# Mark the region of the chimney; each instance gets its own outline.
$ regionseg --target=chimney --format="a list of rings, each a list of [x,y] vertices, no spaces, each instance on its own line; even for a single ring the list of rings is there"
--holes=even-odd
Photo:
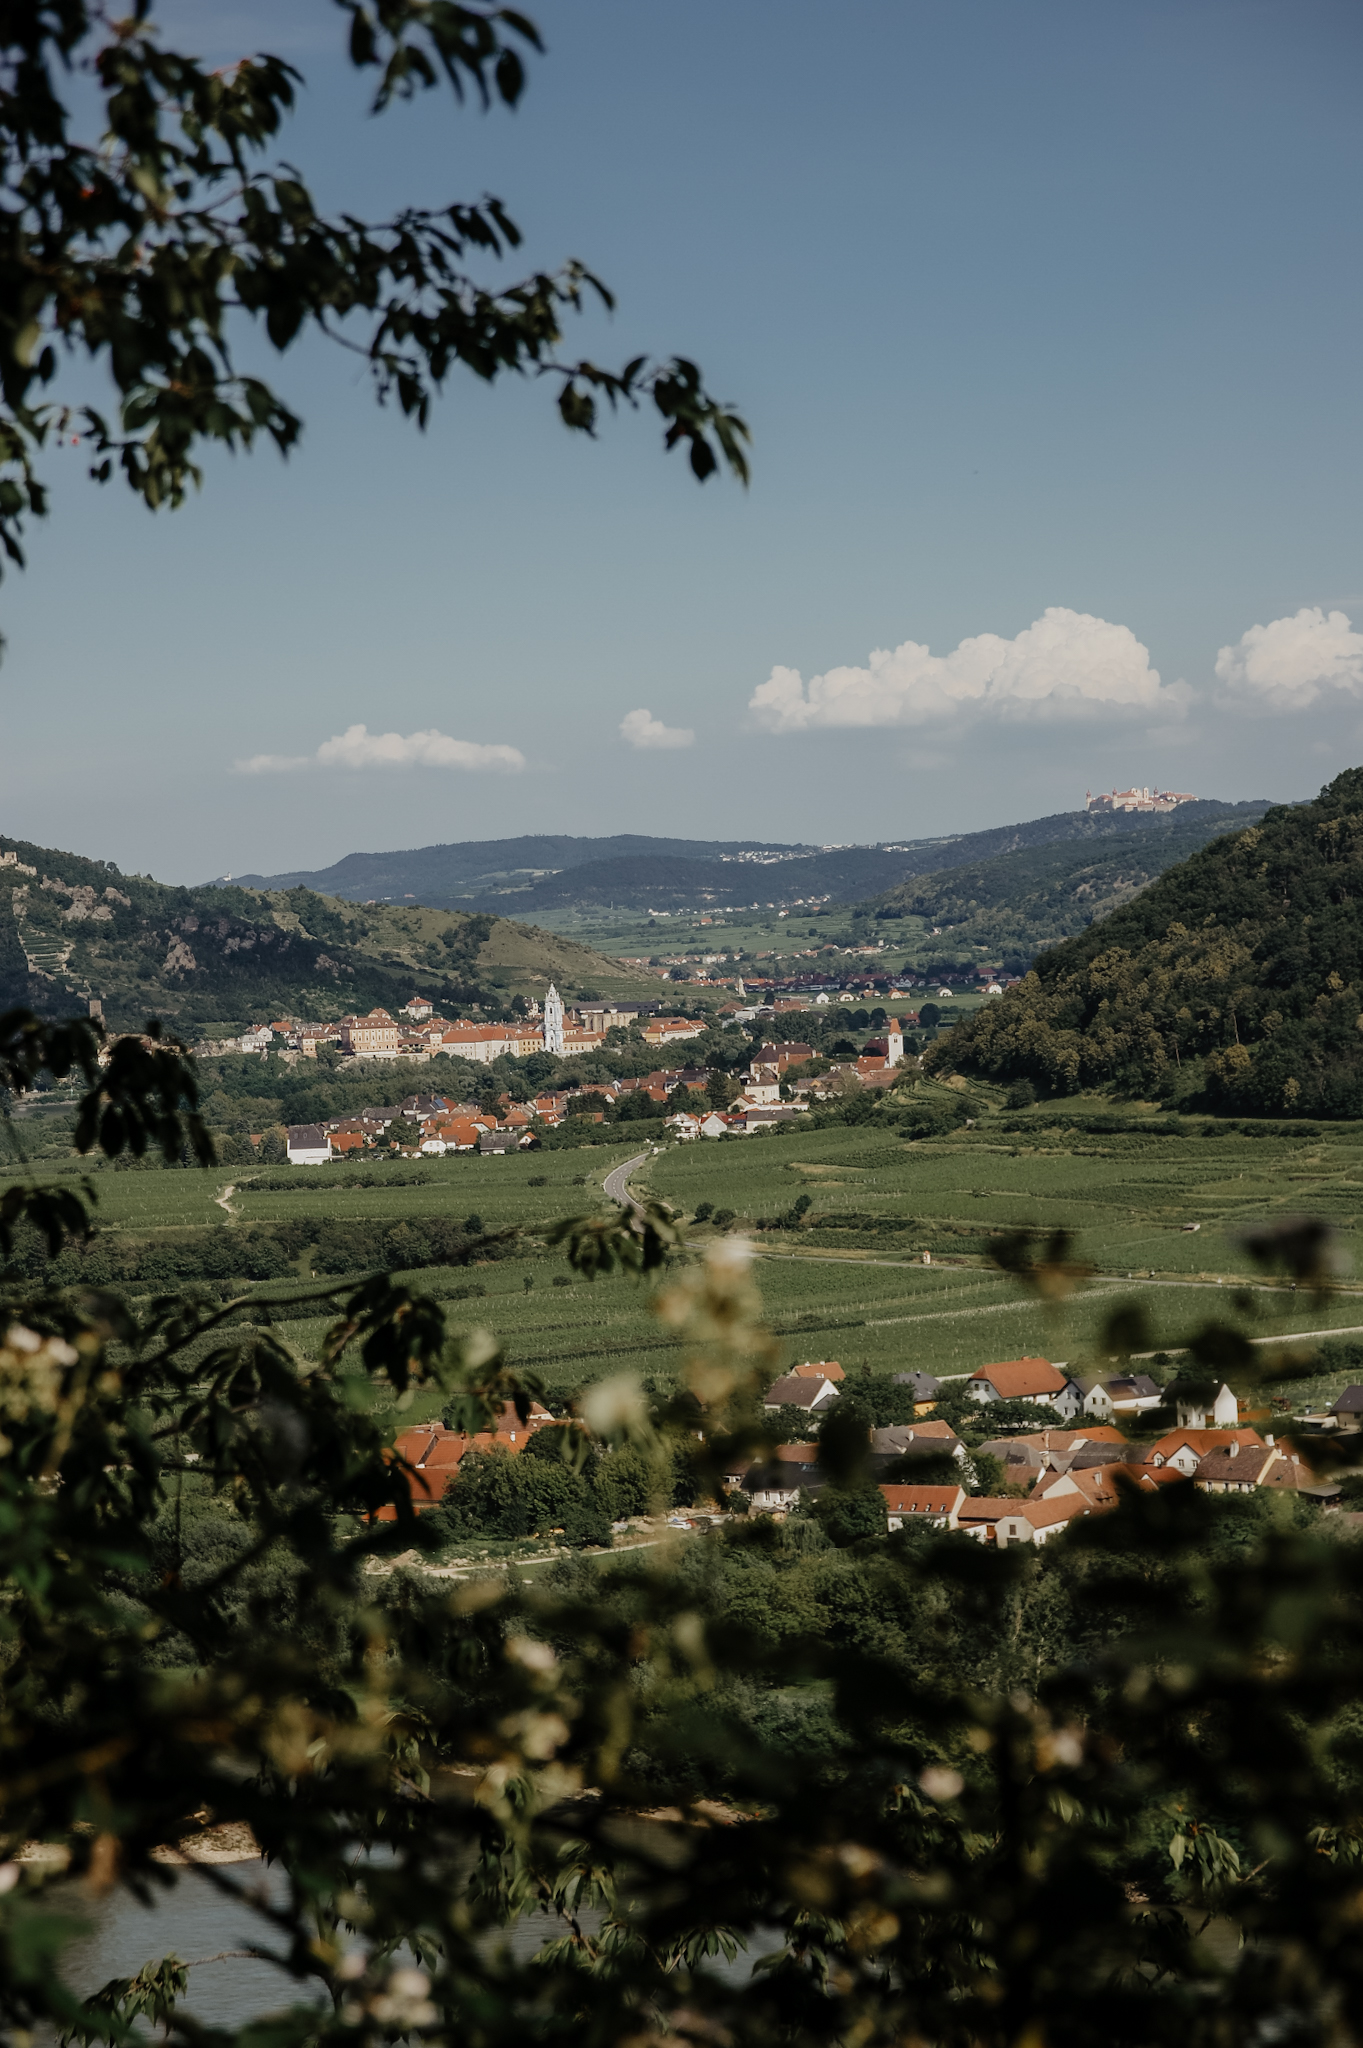
[[[1238,1456],[1241,1448],[1239,1441],[1235,1440],[1228,1446],[1229,1454],[1233,1458]]]

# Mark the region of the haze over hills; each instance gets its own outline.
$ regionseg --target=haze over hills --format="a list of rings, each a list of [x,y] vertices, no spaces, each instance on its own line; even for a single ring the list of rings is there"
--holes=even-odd
[[[409,905],[358,906],[304,889],[255,892],[234,886],[183,888],[121,873],[113,864],[8,838],[0,840],[0,1003],[64,1014],[98,996],[111,1027],[137,1030],[152,1012],[179,1029],[242,1025],[281,1014],[329,1020],[379,1004],[396,1011],[417,989],[452,1015],[475,1006],[502,1012],[516,994],[539,996],[552,979],[566,996],[645,994],[657,989],[576,941],[491,915]]]
[[[443,907],[521,916],[568,909],[737,908],[757,903],[781,906],[820,900],[852,902],[889,892],[913,876],[938,873],[1026,848],[1068,841],[1094,842],[1166,832],[1172,823],[1223,829],[1261,814],[1269,800],[1237,804],[1208,799],[1182,806],[1173,814],[1070,812],[956,836],[901,840],[858,848],[751,841],[705,841],[623,835],[596,839],[541,835],[494,841],[462,842],[387,853],[354,853],[322,871],[232,877],[237,886],[266,890],[304,888],[352,901],[412,901]]]

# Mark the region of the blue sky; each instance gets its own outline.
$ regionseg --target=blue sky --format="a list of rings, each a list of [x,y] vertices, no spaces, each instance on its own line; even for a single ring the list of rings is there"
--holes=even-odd
[[[546,386],[452,384],[425,436],[375,406],[351,359],[308,343],[272,372],[308,424],[296,455],[210,462],[206,490],[181,513],[151,517],[117,488],[86,485],[79,453],[52,455],[53,516],[33,533],[30,568],[0,586],[3,829],[176,879],[326,864],[348,851],[538,830],[887,840],[1036,816],[1131,780],[1226,797],[1300,797],[1363,756],[1360,9],[1330,0],[967,0],[723,1],[532,6],[549,43],[518,113],[456,112],[442,95],[371,121],[326,0],[271,6],[175,0],[160,11],[168,35],[215,58],[262,46],[296,60],[310,84],[283,146],[327,204],[369,213],[497,191],[526,229],[528,263],[580,255],[617,291],[616,316],[584,320],[569,346],[617,362],[641,350],[692,354],[753,425],[753,487],[694,483],[646,416],[608,423],[594,445],[563,432]]]

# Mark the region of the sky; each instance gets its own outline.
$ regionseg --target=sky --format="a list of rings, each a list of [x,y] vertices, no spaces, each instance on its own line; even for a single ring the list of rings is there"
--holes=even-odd
[[[517,111],[457,109],[443,92],[372,118],[329,0],[162,0],[165,40],[218,61],[261,47],[297,63],[308,84],[280,147],[326,206],[370,216],[496,192],[527,235],[505,278],[576,255],[608,281],[618,308],[577,322],[568,349],[618,364],[639,353],[692,356],[752,426],[752,485],[695,481],[647,412],[606,421],[595,442],[565,432],[547,382],[451,380],[425,433],[375,403],[354,357],[314,340],[277,359],[244,334],[241,361],[268,374],[307,424],[294,454],[207,459],[204,490],[179,512],[151,515],[119,484],[91,485],[79,449],[46,455],[53,511],[32,530],[28,567],[0,583],[0,831],[178,881],[326,866],[346,853],[549,830],[843,843],[897,840],[1038,817],[1132,782],[1227,799],[1299,799],[1363,756],[1363,267],[1361,247],[1363,12],[1350,0],[813,0],[548,0],[530,8],[547,42]]]

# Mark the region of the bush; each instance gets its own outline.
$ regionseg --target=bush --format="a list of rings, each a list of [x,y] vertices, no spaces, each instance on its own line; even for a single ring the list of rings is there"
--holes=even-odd
[[[728,1229],[736,1220],[736,1211],[731,1208],[721,1208],[713,1212],[711,1219],[715,1227],[721,1230]]]

